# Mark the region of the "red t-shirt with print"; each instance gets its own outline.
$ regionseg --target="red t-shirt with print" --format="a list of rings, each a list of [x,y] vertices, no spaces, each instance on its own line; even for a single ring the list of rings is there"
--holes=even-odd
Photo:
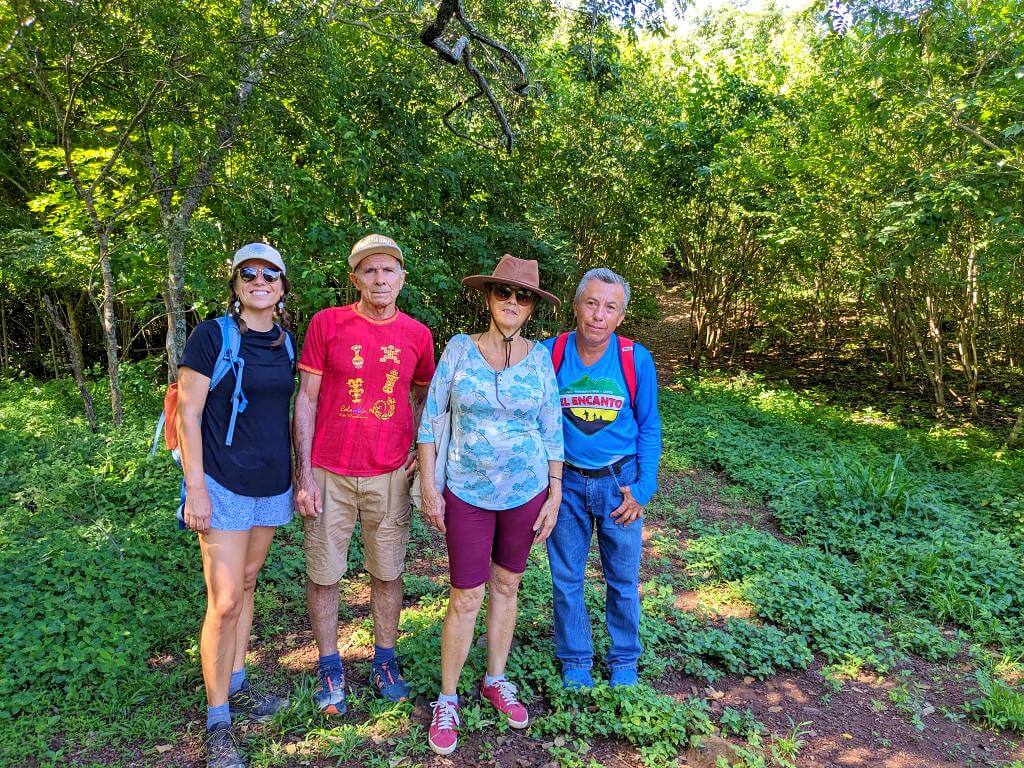
[[[301,370],[321,376],[311,460],[313,465],[341,475],[367,477],[390,472],[406,464],[415,433],[410,397],[411,384],[428,385],[435,370],[432,335],[426,326],[400,311],[386,321],[373,320],[359,313],[355,305],[324,309],[314,315],[307,330],[299,364]]]

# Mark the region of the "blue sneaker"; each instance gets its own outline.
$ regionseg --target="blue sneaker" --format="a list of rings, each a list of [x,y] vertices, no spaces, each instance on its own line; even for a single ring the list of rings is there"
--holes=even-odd
[[[379,695],[392,702],[408,701],[412,691],[402,676],[398,659],[373,664],[371,680]]]
[[[611,671],[609,683],[610,687],[622,687],[635,686],[638,682],[637,672],[635,667],[619,667],[610,669]]]
[[[328,715],[342,715],[347,711],[344,670],[338,665],[325,668],[320,668],[317,673],[320,683],[320,688],[315,697],[317,705],[321,713]]]
[[[590,669],[586,668],[569,668],[563,670],[562,676],[563,688],[569,690],[588,689],[593,687],[594,683],[592,678]]]

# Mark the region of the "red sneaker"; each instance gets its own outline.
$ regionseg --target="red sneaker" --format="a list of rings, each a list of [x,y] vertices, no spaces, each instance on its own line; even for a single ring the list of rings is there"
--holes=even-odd
[[[447,755],[452,753],[458,745],[458,728],[460,724],[459,713],[459,706],[453,703],[437,701],[432,703],[433,714],[431,724],[428,733],[428,744],[433,751],[440,755]]]
[[[524,705],[516,699],[517,690],[516,686],[503,677],[489,686],[482,682],[480,688],[481,695],[497,709],[507,716],[509,725],[515,729],[525,728],[529,722],[529,715]]]

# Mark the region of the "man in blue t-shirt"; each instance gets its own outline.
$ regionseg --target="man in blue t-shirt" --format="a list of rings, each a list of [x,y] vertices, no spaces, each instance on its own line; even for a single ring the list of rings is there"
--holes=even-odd
[[[638,582],[642,542],[642,513],[656,490],[661,448],[661,423],[657,405],[657,378],[650,351],[638,344],[621,344],[614,332],[623,321],[631,290],[625,279],[609,269],[599,268],[585,273],[573,298],[576,328],[561,345],[553,338],[543,342],[553,354],[562,404],[565,457],[561,505],[558,520],[547,543],[553,587],[555,645],[565,688],[592,687],[593,652],[591,628],[584,602],[585,569],[591,539],[595,528],[606,585],[606,624],[611,643],[606,661],[612,687],[637,683],[637,663],[643,651],[639,638],[640,599]]]

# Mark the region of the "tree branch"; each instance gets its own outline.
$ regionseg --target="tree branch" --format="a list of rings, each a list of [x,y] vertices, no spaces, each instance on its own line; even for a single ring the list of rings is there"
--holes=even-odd
[[[481,33],[465,15],[461,0],[442,0],[434,19],[423,28],[420,37],[422,43],[436,52],[441,59],[450,64],[463,66],[476,84],[476,92],[463,99],[445,113],[442,119],[445,126],[456,135],[482,147],[486,147],[465,132],[458,130],[451,121],[453,115],[482,96],[486,98],[493,114],[499,125],[506,151],[512,153],[515,136],[505,113],[488,80],[475,64],[471,52],[472,41],[484,46],[485,56],[488,47],[497,52],[499,58],[512,66],[516,73],[516,78],[509,90],[522,98],[529,83],[524,63],[504,45]],[[450,48],[443,40],[442,36],[454,18],[465,31]]]

